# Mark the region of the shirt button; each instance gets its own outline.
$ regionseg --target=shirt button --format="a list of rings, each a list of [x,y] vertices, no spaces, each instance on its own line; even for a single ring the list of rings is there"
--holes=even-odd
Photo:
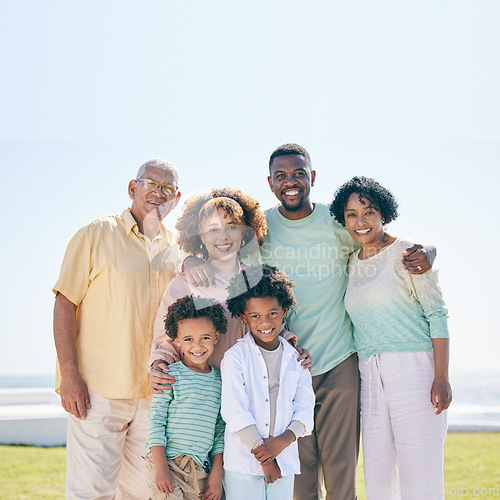
[[[268,402],[270,400],[266,399],[265,402]]]
[[[264,425],[268,426],[270,424],[267,423]]]
[[[265,379],[266,379],[266,376],[262,377]]]

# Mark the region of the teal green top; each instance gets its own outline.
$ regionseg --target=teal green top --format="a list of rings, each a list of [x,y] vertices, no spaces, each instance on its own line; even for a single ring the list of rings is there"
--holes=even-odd
[[[176,381],[171,390],[164,390],[162,394],[154,394],[148,418],[148,452],[152,446],[165,446],[167,459],[173,459],[180,455],[190,455],[196,463],[203,467],[208,463],[210,467],[213,456],[223,452],[225,424],[220,415],[221,395],[222,382],[220,372],[214,368],[207,374],[196,372],[188,368],[180,361],[169,366],[169,374],[175,377]]]
[[[372,355],[393,352],[408,352],[433,351],[431,338],[448,338],[447,318],[448,314],[437,279],[437,272],[433,269],[421,275],[410,275],[404,268],[402,262],[402,253],[415,243],[409,239],[400,237],[393,243],[371,258],[363,260],[358,259],[359,250],[351,256],[349,267],[349,282],[345,299],[345,305],[353,323],[356,348],[360,359],[364,359]]]
[[[347,265],[349,256],[358,246],[343,227],[331,217],[327,204],[316,203],[313,213],[307,217],[299,220],[288,220],[280,214],[276,206],[266,211],[268,233],[265,238],[261,252],[263,262],[278,267],[295,282],[294,292],[298,303],[294,312],[290,311],[287,317],[288,328],[298,336],[298,346],[308,349],[313,360],[312,376],[322,374],[338,365],[355,351],[351,322],[346,312],[344,304],[344,296],[347,285]]]

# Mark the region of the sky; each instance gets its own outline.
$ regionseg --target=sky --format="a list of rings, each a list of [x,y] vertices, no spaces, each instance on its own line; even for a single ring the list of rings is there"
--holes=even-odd
[[[127,185],[146,158],[163,157],[173,161],[179,169],[181,196],[215,187],[232,186],[256,197],[265,209],[277,203],[266,182],[268,157],[278,145],[295,141],[308,149],[318,176],[312,194],[313,200],[331,202],[335,189],[355,175],[372,176],[396,195],[400,203],[400,218],[388,226],[388,232],[437,246],[441,284],[450,313],[451,373],[497,370],[500,334],[497,318],[499,270],[494,250],[500,246],[496,205],[500,174],[500,75],[498,63],[500,5],[496,0],[468,1],[298,1],[256,0],[249,2],[190,0],[84,2],[5,0],[0,3],[0,162],[3,187],[0,201],[6,225],[1,234],[2,286],[0,292],[0,375],[52,375],[56,363],[52,337],[53,286],[56,282],[66,245],[78,228],[99,216],[121,212],[129,204]],[[175,224],[173,214],[166,223]]]

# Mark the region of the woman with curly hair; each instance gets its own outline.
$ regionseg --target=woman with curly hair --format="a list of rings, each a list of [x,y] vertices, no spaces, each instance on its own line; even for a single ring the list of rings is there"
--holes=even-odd
[[[210,270],[214,277],[215,285],[210,287],[192,285],[184,273],[173,279],[163,296],[155,321],[152,348],[149,362],[151,367],[150,378],[150,385],[153,392],[159,392],[174,380],[165,373],[168,369],[167,365],[180,360],[178,351],[165,333],[164,318],[169,306],[178,299],[187,295],[199,296],[214,299],[223,305],[228,323],[226,335],[222,335],[210,358],[210,364],[217,369],[226,350],[234,345],[246,332],[241,318],[232,318],[225,304],[229,282],[246,265],[242,262],[241,257],[248,261],[260,262],[259,247],[267,230],[265,217],[255,199],[234,188],[213,189],[210,193],[196,194],[186,200],[183,212],[176,225],[179,246],[184,252],[201,260]],[[307,352],[300,357],[302,361],[308,356]]]
[[[360,249],[351,255],[349,265],[349,279],[345,299],[345,306],[354,326],[354,335],[361,379],[361,404],[363,455],[366,494],[368,499],[418,498],[443,499],[443,447],[447,426],[447,410],[452,397],[448,374],[449,346],[446,309],[434,269],[419,275],[411,275],[403,267],[400,253],[413,244],[408,238],[392,236],[386,232],[386,225],[398,217],[396,198],[372,178],[355,177],[337,190],[330,211],[337,221],[346,227],[351,237],[361,245]]]

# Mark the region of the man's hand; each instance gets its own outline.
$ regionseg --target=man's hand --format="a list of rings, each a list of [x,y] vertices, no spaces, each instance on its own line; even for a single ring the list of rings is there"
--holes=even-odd
[[[280,469],[275,459],[267,464],[261,464],[266,480],[266,484],[271,484],[282,477]]]
[[[429,245],[425,246],[425,247],[419,244],[415,244],[410,248],[403,252],[403,264],[406,270],[411,274],[423,274],[431,269],[436,256],[436,247]]]
[[[57,292],[54,308],[54,339],[61,372],[61,381],[60,388],[61,402],[64,409],[69,413],[73,414],[76,418],[82,419],[86,419],[86,410],[90,409],[90,399],[87,386],[80,374],[78,366],[78,360],[76,344],[77,332],[77,326],[76,315],[77,305],[73,303],[66,297],[62,294]]]
[[[304,369],[308,369],[310,371],[312,367],[312,359],[308,350],[304,348],[298,347],[296,347],[297,352],[299,353],[299,357],[297,358],[297,362],[301,362],[302,361],[301,365]]]
[[[440,413],[448,408],[452,400],[452,393],[451,386],[449,382],[448,377],[443,376],[439,377],[435,377],[431,389],[431,402],[436,409],[436,415],[440,414]]]
[[[199,287],[215,287],[215,278],[213,272],[206,262],[194,256],[189,256],[184,260],[183,265],[184,272],[188,281],[192,286]]]
[[[295,436],[293,432],[287,429],[281,435],[274,437],[264,439],[264,443],[251,450],[251,452],[260,463],[263,466],[270,463],[288,446],[295,440]]]
[[[175,384],[175,378],[167,373],[164,373],[169,371],[167,363],[163,360],[155,360],[151,370],[149,376],[150,389],[153,394],[161,394],[166,389],[172,389],[171,384]]]
[[[77,371],[69,375],[62,376],[60,387],[61,403],[66,412],[73,414],[77,418],[82,419],[86,419],[86,410],[91,408],[89,395],[87,386],[86,384]]]

